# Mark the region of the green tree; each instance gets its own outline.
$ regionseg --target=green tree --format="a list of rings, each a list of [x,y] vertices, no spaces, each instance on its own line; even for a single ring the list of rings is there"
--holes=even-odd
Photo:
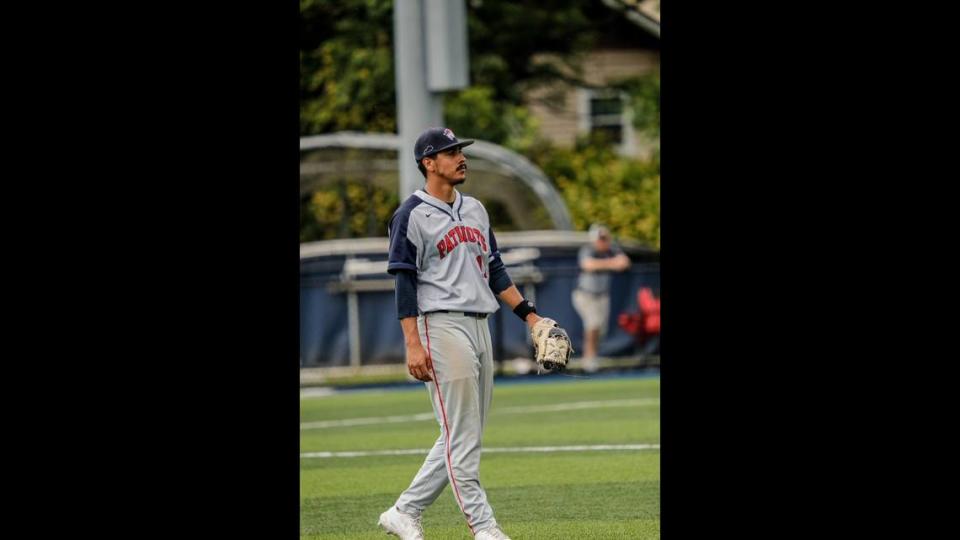
[[[394,132],[396,128],[393,58],[391,43],[392,15],[393,0],[300,0],[300,128],[303,135],[349,130],[377,132]]]
[[[630,78],[617,82],[613,86],[622,90],[629,96],[629,105],[633,111],[633,123],[634,127],[653,137],[660,137],[660,73],[656,72],[646,76]]]
[[[392,48],[393,0],[300,0],[300,126],[302,135],[348,130],[375,132],[396,132],[395,91]],[[590,0],[546,0],[536,1],[484,0],[467,2],[471,84],[490,92],[494,102],[520,106],[524,87],[553,80],[576,78],[579,64],[578,51],[586,50],[598,37],[595,21],[596,3]],[[553,53],[557,60],[550,63],[537,61],[537,54]],[[493,135],[508,136],[504,130]],[[453,108],[457,106],[455,94]]]
[[[301,242],[342,238],[352,238],[385,236],[389,219],[400,202],[395,190],[386,189],[377,185],[343,179],[335,185],[319,189],[304,197],[301,202]]]
[[[469,137],[498,143],[521,153],[538,141],[539,129],[538,123],[526,108],[507,101],[495,99],[495,89],[488,86],[472,86],[461,91],[449,94],[445,100],[444,113],[445,122],[454,132],[469,134]]]
[[[659,159],[655,157],[648,161],[628,158],[617,155],[612,145],[600,138],[585,138],[574,148],[557,148],[544,143],[531,158],[556,184],[567,206],[577,230],[586,230],[592,222],[604,222],[616,236],[642,241],[656,249],[660,249],[660,186]]]

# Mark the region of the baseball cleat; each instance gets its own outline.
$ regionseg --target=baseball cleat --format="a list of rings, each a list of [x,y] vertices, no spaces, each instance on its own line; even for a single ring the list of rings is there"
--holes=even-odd
[[[511,540],[497,525],[479,532],[475,536],[475,540]]]
[[[380,515],[378,525],[385,530],[388,535],[393,535],[397,536],[402,540],[424,540],[424,535],[420,518],[398,511],[394,505],[392,507]]]

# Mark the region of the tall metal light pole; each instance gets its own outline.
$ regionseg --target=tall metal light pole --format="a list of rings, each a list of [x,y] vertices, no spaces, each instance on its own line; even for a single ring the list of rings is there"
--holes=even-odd
[[[417,137],[425,128],[443,125],[442,92],[466,87],[468,83],[469,64],[467,51],[466,0],[394,0],[394,43],[397,116],[398,129],[401,142],[399,154],[399,197],[402,201],[424,183],[413,159],[413,147]]]

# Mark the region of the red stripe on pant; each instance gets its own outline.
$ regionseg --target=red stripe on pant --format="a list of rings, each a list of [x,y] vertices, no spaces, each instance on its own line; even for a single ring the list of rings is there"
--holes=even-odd
[[[450,433],[444,405],[436,373],[433,367],[432,355],[430,345],[429,330],[427,320],[427,316],[424,316],[424,321],[425,333],[427,341],[427,354],[431,364],[431,370],[434,383],[441,410],[441,414],[444,425],[444,432],[446,436],[446,442],[445,446],[447,463],[451,481],[453,485],[455,494],[461,511],[464,515],[471,533],[476,534],[470,521],[470,517],[466,512],[461,498],[455,478],[454,470],[452,466],[452,462],[450,448]]]

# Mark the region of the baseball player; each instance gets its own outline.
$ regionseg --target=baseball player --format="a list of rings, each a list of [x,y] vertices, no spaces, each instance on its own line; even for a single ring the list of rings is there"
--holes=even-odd
[[[426,179],[425,186],[409,197],[394,214],[389,224],[390,248],[388,271],[395,276],[398,315],[405,339],[408,372],[426,385],[441,433],[412,482],[392,506],[380,516],[379,526],[404,540],[423,539],[421,514],[440,494],[448,484],[471,533],[479,540],[510,539],[499,527],[479,479],[482,434],[491,403],[494,371],[488,316],[499,308],[497,295],[530,327],[540,364],[563,368],[572,352],[567,334],[551,319],[539,317],[533,304],[523,298],[505,271],[485,207],[477,200],[462,194],[454,187],[466,181],[467,161],[461,149],[475,141],[458,139],[450,129],[432,128],[423,132],[415,143],[414,154],[419,169]]]

